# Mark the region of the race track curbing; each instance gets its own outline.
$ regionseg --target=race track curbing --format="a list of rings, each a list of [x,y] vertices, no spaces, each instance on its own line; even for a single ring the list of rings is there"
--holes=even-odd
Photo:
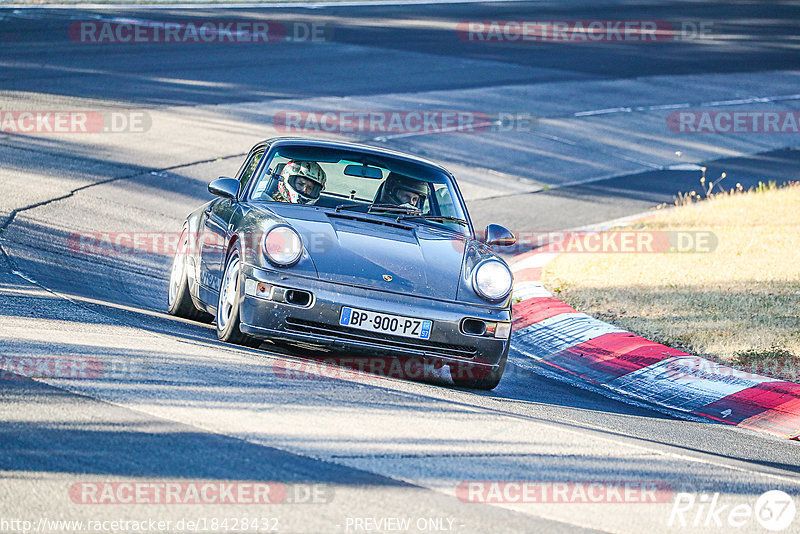
[[[511,353],[536,360],[556,370],[621,395],[659,405],[677,411],[788,439],[800,439],[800,384],[740,371],[648,340],[579,312],[551,295],[540,282],[542,268],[558,254],[532,251],[517,256],[509,262],[515,277]]]

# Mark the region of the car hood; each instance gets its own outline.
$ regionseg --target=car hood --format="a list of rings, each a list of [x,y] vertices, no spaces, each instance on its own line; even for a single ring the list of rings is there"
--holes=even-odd
[[[301,234],[306,249],[311,257],[320,279],[335,282],[340,282],[412,295],[456,301],[461,270],[464,261],[465,237],[426,225],[407,221],[397,224],[393,218],[314,209],[288,206],[273,210]]]

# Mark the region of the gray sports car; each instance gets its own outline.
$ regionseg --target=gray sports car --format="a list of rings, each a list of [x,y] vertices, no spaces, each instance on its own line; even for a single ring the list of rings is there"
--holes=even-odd
[[[481,240],[476,235],[455,179],[447,170],[429,161],[393,151],[361,145],[304,138],[273,138],[257,144],[249,153],[235,179],[222,177],[208,184],[209,191],[217,197],[187,216],[171,272],[168,301],[171,314],[197,320],[216,320],[217,334],[222,341],[255,346],[267,339],[275,343],[317,347],[321,350],[401,362],[412,359],[439,370],[446,365],[456,386],[489,390],[498,385],[506,365],[511,327],[512,271],[489,247],[515,244],[514,234],[499,225],[488,225]]]

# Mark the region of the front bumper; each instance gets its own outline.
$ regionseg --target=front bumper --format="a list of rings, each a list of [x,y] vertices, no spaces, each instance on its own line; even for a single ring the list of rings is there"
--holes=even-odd
[[[241,301],[240,318],[242,332],[258,338],[310,343],[336,351],[343,351],[378,356],[422,358],[451,364],[465,364],[484,368],[488,371],[497,366],[508,348],[509,338],[465,334],[462,330],[462,321],[467,318],[492,323],[510,323],[511,317],[510,310],[389,293],[379,290],[289,275],[284,272],[269,271],[249,265],[243,265],[244,286],[251,288]],[[339,325],[339,317],[343,306],[391,314],[433,320],[433,326],[428,340],[417,339],[356,329]],[[281,292],[296,290],[309,292],[314,296],[305,307],[253,296],[252,286],[260,282],[278,287]]]

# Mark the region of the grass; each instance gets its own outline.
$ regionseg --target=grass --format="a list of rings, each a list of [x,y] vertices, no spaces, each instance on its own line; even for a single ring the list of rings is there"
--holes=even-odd
[[[732,191],[714,194],[703,182],[700,194],[686,195],[676,200],[676,206],[633,226],[635,230],[659,232],[713,232],[717,246],[710,252],[623,253],[566,253],[559,256],[545,268],[542,279],[548,288],[573,307],[657,342],[747,371],[798,382],[800,378],[800,183],[779,189],[773,184],[761,184],[756,190],[742,191],[740,186]]]

